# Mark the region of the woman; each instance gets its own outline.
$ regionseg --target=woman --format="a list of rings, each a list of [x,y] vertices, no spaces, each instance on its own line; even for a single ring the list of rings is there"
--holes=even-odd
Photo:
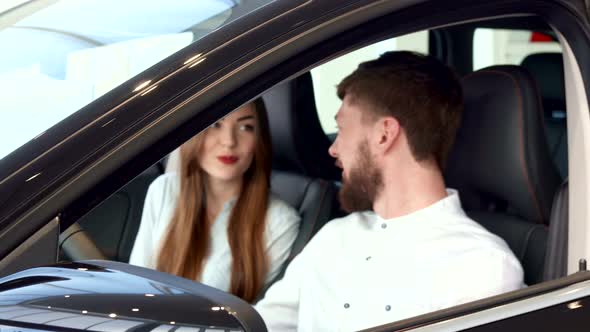
[[[130,259],[131,264],[153,268],[190,279],[224,290],[252,302],[264,285],[275,277],[288,255],[298,232],[299,216],[295,210],[269,193],[271,162],[271,147],[267,116],[263,101],[257,100],[233,112],[180,147],[180,172],[163,174],[150,185],[146,198],[141,224]]]

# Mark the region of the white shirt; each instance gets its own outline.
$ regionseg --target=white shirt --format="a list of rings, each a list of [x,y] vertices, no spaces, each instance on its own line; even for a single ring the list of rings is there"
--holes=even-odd
[[[283,279],[272,286],[256,307],[271,331],[349,331],[369,328],[523,287],[523,269],[504,241],[467,217],[461,207],[457,191],[449,190],[449,196],[428,207],[401,217],[385,220],[372,212],[355,213],[326,224],[289,266]]]
[[[167,173],[158,177],[149,187],[146,197],[140,226],[130,258],[130,264],[151,268],[155,268],[160,247],[174,212],[180,189],[179,179],[177,173]],[[290,253],[292,245],[298,233],[300,217],[294,209],[282,201],[271,195],[267,212],[267,224],[265,233],[266,251],[269,256],[269,273],[266,278],[267,283],[275,277]],[[214,222],[211,229],[211,242],[210,253],[205,261],[200,282],[225,291],[229,291],[231,278],[231,270],[232,258],[227,233],[228,222],[235,200],[226,203]]]

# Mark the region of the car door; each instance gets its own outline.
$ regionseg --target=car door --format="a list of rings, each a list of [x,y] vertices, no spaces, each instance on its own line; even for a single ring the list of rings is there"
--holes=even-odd
[[[192,136],[233,109],[252,99],[269,88],[330,58],[384,38],[466,21],[506,15],[540,15],[553,26],[568,47],[569,55],[566,59],[568,95],[571,104],[577,104],[573,119],[581,125],[570,134],[574,152],[586,156],[588,152],[584,148],[589,141],[587,93],[590,89],[590,66],[582,60],[590,53],[589,28],[584,3],[580,1],[505,1],[501,2],[475,1],[438,2],[434,1],[351,1],[275,1],[238,20],[211,33],[119,86],[42,134],[43,141],[30,141],[3,159],[0,165],[0,273],[8,274],[27,267],[54,262],[56,258],[57,234],[75,222],[83,215],[127,182]],[[578,222],[570,224],[569,272],[575,271],[577,259],[588,256],[590,246],[585,231],[590,209],[583,203],[588,200],[589,158],[583,158],[570,169],[571,188],[570,219]],[[578,284],[580,279],[562,279],[561,288]],[[528,293],[528,299],[540,300],[545,291]],[[515,293],[511,299],[517,304],[524,300],[523,293]],[[474,311],[494,310],[476,305]],[[459,312],[458,316],[467,316],[467,312]],[[35,262],[25,255],[37,257]],[[556,304],[547,302],[547,308]]]
[[[530,287],[524,291],[517,291],[424,315],[365,330],[366,332],[389,331],[492,331],[585,331],[589,321],[588,310],[589,279],[590,275],[589,271],[582,271],[561,279]]]

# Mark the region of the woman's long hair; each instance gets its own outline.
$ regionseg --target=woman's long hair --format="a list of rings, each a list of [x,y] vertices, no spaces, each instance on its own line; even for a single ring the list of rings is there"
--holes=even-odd
[[[265,234],[271,167],[271,145],[269,127],[264,102],[259,98],[253,102],[255,107],[258,121],[256,146],[252,163],[244,175],[242,188],[230,216],[227,230],[232,259],[230,292],[235,295],[249,302],[253,301],[263,286],[269,267],[269,260],[265,252]],[[159,270],[194,280],[200,280],[205,260],[208,256],[211,240],[210,225],[207,221],[204,172],[200,167],[197,155],[202,141],[201,135],[198,135],[180,147],[180,191],[177,203],[169,228],[162,242],[157,264]]]

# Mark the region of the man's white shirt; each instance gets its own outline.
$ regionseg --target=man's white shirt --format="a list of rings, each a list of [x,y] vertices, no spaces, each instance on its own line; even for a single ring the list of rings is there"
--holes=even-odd
[[[446,198],[426,208],[401,217],[385,220],[372,212],[354,213],[326,224],[289,266],[283,279],[271,287],[263,300],[255,306],[271,331],[351,331],[372,327],[513,290],[523,287],[523,271],[519,262],[503,240],[487,231],[463,212],[457,192],[450,189]]]

